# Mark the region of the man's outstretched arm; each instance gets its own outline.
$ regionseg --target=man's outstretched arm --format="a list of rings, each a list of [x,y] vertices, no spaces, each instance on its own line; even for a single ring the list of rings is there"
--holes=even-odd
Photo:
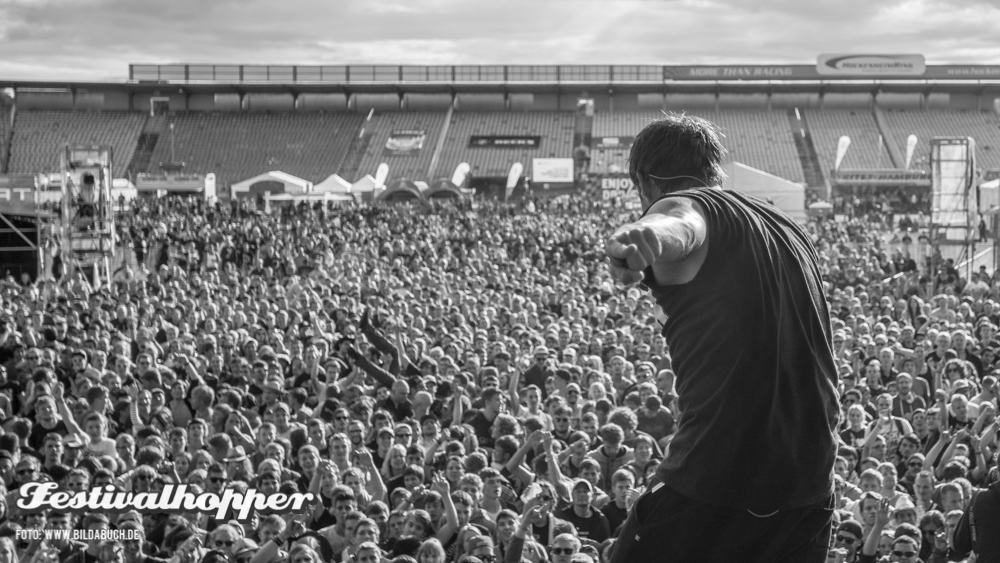
[[[622,226],[606,242],[606,252],[610,259],[611,273],[615,279],[626,285],[642,281],[645,268],[651,266],[658,285],[685,283],[688,279],[678,280],[678,276],[685,278],[694,275],[685,276],[678,268],[701,250],[707,250],[707,224],[704,212],[698,203],[686,197],[664,198],[653,205],[645,216],[635,222]]]

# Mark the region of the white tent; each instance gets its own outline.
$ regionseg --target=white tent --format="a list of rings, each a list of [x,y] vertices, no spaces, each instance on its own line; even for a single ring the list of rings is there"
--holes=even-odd
[[[375,178],[369,174],[364,176],[352,184],[350,190],[353,193],[374,192],[377,185]]]
[[[728,179],[724,188],[728,190],[739,192],[772,202],[778,208],[798,223],[805,223],[807,219],[805,200],[805,190],[803,186],[737,162],[732,162],[726,168]]]
[[[980,184],[978,187],[979,198],[978,205],[980,212],[984,212],[1000,208],[1000,179],[996,179],[991,181]]]
[[[274,193],[300,194],[307,193],[311,193],[313,188],[313,183],[300,178],[280,171],[272,171],[254,177],[232,185],[231,189],[233,198],[251,193],[251,188],[256,184],[264,182],[274,182],[282,184],[283,188],[281,191],[265,190]]]
[[[336,174],[332,174],[320,183],[315,185],[313,188],[314,193],[335,193],[340,194],[349,193],[352,187],[351,183]]]

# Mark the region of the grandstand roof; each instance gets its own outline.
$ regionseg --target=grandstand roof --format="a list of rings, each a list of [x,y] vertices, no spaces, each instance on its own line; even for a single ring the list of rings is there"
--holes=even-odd
[[[127,81],[87,82],[0,80],[0,88],[125,91],[134,93],[151,92],[176,86],[181,93],[374,93],[539,92],[577,91],[581,89],[609,87],[621,92],[811,92],[822,91],[850,93],[879,91],[902,92],[967,92],[1000,91],[1000,65],[927,65],[923,72],[909,75],[828,75],[818,72],[816,65],[498,65],[428,66],[352,65],[326,66],[196,65],[192,64],[160,65],[132,64]]]

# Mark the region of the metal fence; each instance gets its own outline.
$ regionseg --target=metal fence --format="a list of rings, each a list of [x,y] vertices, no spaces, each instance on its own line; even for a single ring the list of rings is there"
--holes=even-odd
[[[129,70],[130,79],[136,81],[255,83],[327,83],[360,84],[439,83],[453,84],[470,83],[662,83],[668,76],[667,67],[656,65],[478,65],[444,66],[388,65],[326,65],[304,66],[272,65],[205,65],[189,64],[161,65],[131,64]]]

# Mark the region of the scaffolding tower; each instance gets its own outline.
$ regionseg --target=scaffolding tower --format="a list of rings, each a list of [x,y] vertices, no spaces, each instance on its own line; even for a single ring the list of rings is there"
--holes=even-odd
[[[83,272],[96,286],[111,282],[111,263],[115,253],[115,241],[116,233],[111,195],[113,174],[113,151],[110,145],[64,145],[61,150],[60,161],[62,180],[62,202],[59,217],[60,246],[67,275]]]

